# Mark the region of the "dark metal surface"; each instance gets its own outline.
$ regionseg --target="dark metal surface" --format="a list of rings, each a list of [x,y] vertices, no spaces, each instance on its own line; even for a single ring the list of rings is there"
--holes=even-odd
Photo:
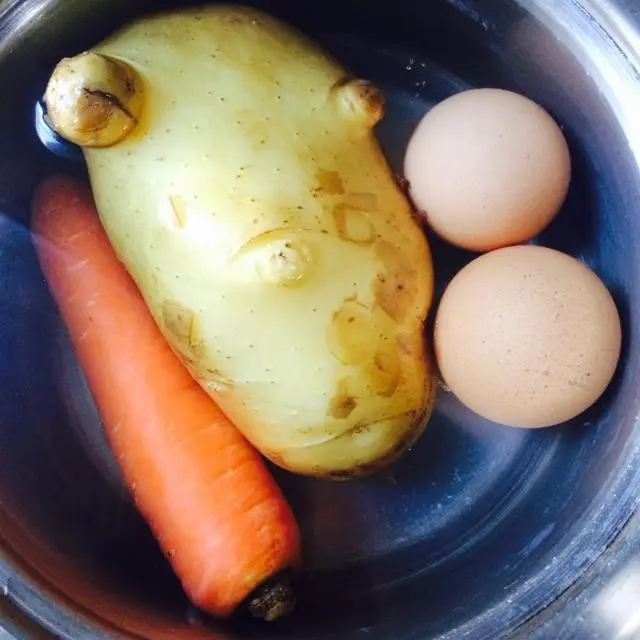
[[[399,168],[407,135],[428,106],[465,86],[502,86],[526,93],[546,106],[564,126],[574,157],[574,180],[564,212],[539,241],[579,256],[596,269],[614,293],[623,318],[625,337],[623,360],[614,384],[599,404],[567,427],[539,432],[516,431],[480,421],[443,391],[434,420],[416,449],[396,467],[393,482],[383,478],[338,485],[278,474],[303,528],[308,571],[299,579],[299,612],[287,622],[266,628],[244,621],[218,626],[190,608],[126,495],[99,428],[99,422],[40,274],[26,228],[30,193],[39,175],[70,166],[41,148],[33,126],[33,109],[55,59],[84,49],[131,15],[162,3],[119,0],[0,0],[0,274],[0,583],[8,599],[60,637],[79,639],[123,635],[163,638],[368,638],[635,638],[640,634],[640,562],[640,523],[636,512],[640,495],[640,340],[636,327],[640,326],[640,84],[634,3],[587,0],[437,0],[388,4],[351,0],[298,3],[274,0],[260,3],[312,33],[359,74],[379,82],[389,98],[389,112],[379,131],[390,160]],[[439,290],[469,256],[434,242]],[[12,623],[10,632],[33,637]]]

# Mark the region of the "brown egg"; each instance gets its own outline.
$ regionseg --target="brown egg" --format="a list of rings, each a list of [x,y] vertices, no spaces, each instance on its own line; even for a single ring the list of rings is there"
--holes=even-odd
[[[524,96],[500,89],[480,89],[462,92],[440,103],[423,118],[412,136],[405,156],[405,176],[409,182],[412,199],[436,233],[452,244],[474,251],[485,251],[527,241],[539,233],[549,224],[564,202],[570,181],[571,165],[568,147],[560,128],[545,110]]]
[[[437,360],[443,378],[454,394],[468,407],[485,418],[508,425],[522,427],[546,427],[562,423],[580,414],[598,399],[611,381],[620,355],[621,343],[620,319],[613,299],[601,280],[585,265],[571,257],[551,249],[534,246],[518,246],[501,249],[481,256],[461,270],[446,289],[437,312],[434,338]]]

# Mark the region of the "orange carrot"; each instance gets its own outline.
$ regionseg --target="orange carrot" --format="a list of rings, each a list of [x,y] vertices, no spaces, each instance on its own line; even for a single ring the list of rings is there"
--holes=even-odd
[[[286,583],[278,579],[299,561],[299,531],[289,506],[259,455],[190,376],[162,336],[133,281],[118,260],[99,221],[89,189],[67,177],[48,178],[37,190],[32,211],[32,231],[41,266],[62,316],[102,418],[108,439],[137,505],[192,601],[205,611],[226,618],[244,601],[255,614],[270,620],[290,609],[292,592]]]

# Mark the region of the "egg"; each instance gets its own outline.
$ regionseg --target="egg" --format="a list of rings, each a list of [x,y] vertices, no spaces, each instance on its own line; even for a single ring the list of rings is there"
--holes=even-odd
[[[571,161],[568,146],[560,128],[544,109],[529,99],[513,92],[497,89],[477,89],[462,92],[445,100],[429,111],[414,131],[406,151],[404,170],[414,204],[435,232],[450,243],[469,250],[481,252],[528,241],[542,231],[556,215],[566,198],[571,176]]]
[[[614,375],[621,352],[621,327],[619,315],[612,296],[597,275],[581,262],[555,250],[538,246],[517,246],[500,249],[476,258],[456,275],[444,292],[436,315],[434,340],[436,356],[441,375],[448,387],[469,409],[490,420],[510,426],[536,428],[560,424],[581,414],[602,395]]]

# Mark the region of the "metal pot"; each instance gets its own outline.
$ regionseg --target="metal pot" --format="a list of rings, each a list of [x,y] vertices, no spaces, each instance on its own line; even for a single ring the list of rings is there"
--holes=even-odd
[[[640,517],[636,512],[640,497],[640,335],[640,170],[640,10],[634,0],[445,0],[394,3],[264,0],[260,4],[310,33],[361,75],[376,81],[388,93],[389,114],[378,130],[391,162],[398,166],[409,132],[429,105],[466,86],[499,86],[523,92],[543,104],[562,123],[574,156],[574,179],[566,208],[539,241],[580,257],[597,270],[614,293],[624,321],[624,352],[618,375],[603,400],[569,426],[533,433],[498,427],[472,416],[442,391],[435,417],[419,445],[395,468],[395,484],[383,478],[338,485],[279,474],[304,531],[307,571],[299,578],[297,614],[270,627],[242,619],[223,625],[207,619],[189,605],[124,491],[81,374],[77,368],[36,261],[28,233],[29,199],[38,177],[70,166],[40,146],[33,125],[33,109],[56,59],[89,46],[133,15],[177,3],[145,0],[0,0],[0,428],[0,581],[5,597],[0,606],[0,638],[62,637],[77,640],[113,637],[162,639],[375,638],[638,638],[640,633]],[[434,242],[440,287],[470,257]]]

